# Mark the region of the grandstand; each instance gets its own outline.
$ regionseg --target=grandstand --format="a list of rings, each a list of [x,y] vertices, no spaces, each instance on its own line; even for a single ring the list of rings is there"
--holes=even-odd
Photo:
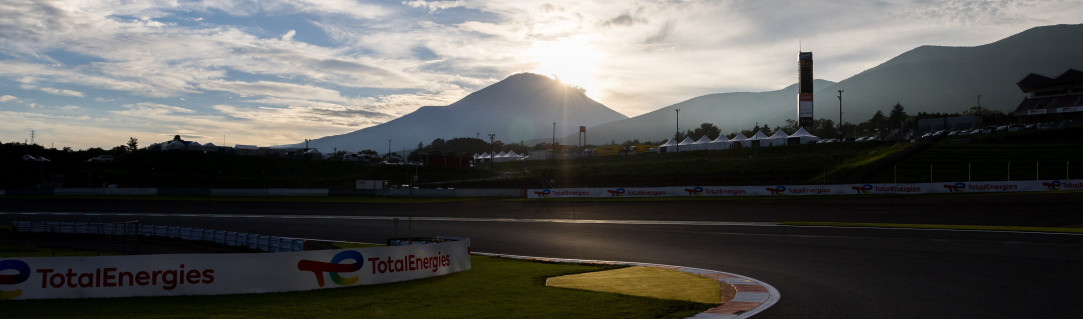
[[[1031,73],[1016,84],[1027,95],[1013,113],[1018,116],[1028,116],[1029,121],[1043,121],[1070,118],[1083,118],[1083,71],[1070,69],[1056,78]]]

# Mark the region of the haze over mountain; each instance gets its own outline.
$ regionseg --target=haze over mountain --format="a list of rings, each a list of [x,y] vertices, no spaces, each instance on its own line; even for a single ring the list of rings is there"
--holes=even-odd
[[[520,73],[470,94],[456,102],[446,106],[426,106],[404,116],[386,123],[345,134],[320,138],[310,141],[309,146],[326,153],[334,149],[352,151],[371,149],[383,153],[390,145],[391,151],[410,150],[416,148],[419,142],[426,145],[438,138],[477,137],[488,140],[487,134],[495,134],[495,140],[512,143],[553,136],[555,127],[557,137],[575,134],[581,125],[590,127],[609,122],[621,120],[627,117],[591,99],[578,90],[560,82],[541,75],[526,73]],[[305,146],[302,142],[291,146]]]
[[[1007,113],[1013,111],[1025,96],[1015,84],[1032,72],[1056,77],[1070,68],[1083,69],[1083,28],[1082,24],[1037,27],[989,44],[973,47],[921,46],[865,71],[837,83],[819,80],[814,83],[814,118],[829,118],[837,123],[839,116],[838,90],[844,90],[842,102],[843,122],[866,122],[878,109],[886,114],[899,102],[908,114],[914,115],[920,112],[961,113],[980,102],[982,107]],[[676,130],[676,109],[680,109],[680,131],[693,129],[704,123],[713,123],[726,133],[752,128],[756,123],[768,125],[772,128],[785,125],[786,118],[796,120],[797,88],[793,85],[777,91],[756,93],[721,93],[697,97],[632,118],[588,128],[588,143],[601,144],[635,139],[656,141],[672,137]],[[830,65],[814,64],[814,74]],[[797,78],[797,52],[794,52],[794,77]],[[575,135],[562,140],[566,143],[575,142]]]
[[[428,106],[390,122],[350,133],[313,140],[310,145],[328,153],[334,146],[341,150],[373,149],[383,152],[389,138],[393,141],[392,150],[413,149],[419,142],[426,144],[437,138],[469,137],[495,133],[496,139],[508,143],[525,142],[529,145],[550,140],[556,122],[556,136],[563,144],[577,144],[578,126],[586,126],[588,143],[598,145],[635,139],[655,141],[670,138],[678,128],[676,109],[680,109],[680,131],[693,129],[704,123],[712,123],[726,133],[749,129],[755,125],[784,126],[787,119],[796,119],[797,84],[776,91],[723,93],[698,96],[630,119],[587,97],[583,93],[545,76],[524,73],[515,75],[476,92],[448,106]],[[983,108],[1011,112],[1025,96],[1015,84],[1031,72],[1055,76],[1071,68],[1083,69],[1083,24],[1037,27],[989,44],[973,47],[921,46],[840,82],[815,80],[815,118],[839,119],[838,90],[843,90],[842,109],[844,122],[861,122],[867,120],[878,110],[888,113],[893,105],[901,103],[909,115],[921,112],[960,113],[980,103]],[[797,52],[793,53],[794,78],[797,79]],[[832,65],[816,64],[813,71],[824,70]]]

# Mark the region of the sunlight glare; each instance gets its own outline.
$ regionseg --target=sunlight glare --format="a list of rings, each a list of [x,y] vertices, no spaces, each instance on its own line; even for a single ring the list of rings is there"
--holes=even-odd
[[[596,90],[598,85],[592,76],[599,56],[598,52],[594,50],[592,45],[584,38],[567,38],[555,41],[535,41],[529,53],[537,63],[537,68],[531,72],[552,77],[565,84],[576,86],[585,89],[585,95],[599,102]]]

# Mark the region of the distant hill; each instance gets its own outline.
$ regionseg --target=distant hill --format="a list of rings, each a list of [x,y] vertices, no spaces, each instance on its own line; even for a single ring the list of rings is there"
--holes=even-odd
[[[795,84],[781,90],[766,92],[744,92],[711,94],[698,97],[631,118],[588,128],[587,134],[588,144],[600,145],[612,142],[620,143],[626,140],[656,141],[672,138],[677,129],[677,114],[676,109],[680,109],[680,126],[682,132],[699,127],[703,123],[711,123],[717,126],[726,134],[744,129],[748,129],[757,124],[768,124],[772,127],[784,125],[785,118],[793,118],[796,114],[797,86]],[[814,90],[818,90],[836,83],[823,80],[814,80]],[[574,137],[564,143],[571,143],[575,141]]]
[[[404,116],[386,123],[345,134],[320,138],[310,141],[309,146],[329,153],[334,148],[352,151],[370,149],[384,153],[391,139],[392,151],[415,149],[419,142],[426,145],[438,138],[449,139],[459,137],[479,137],[488,142],[487,134],[496,134],[495,139],[507,143],[514,143],[552,136],[556,121],[556,137],[578,133],[578,125],[592,126],[624,119],[627,117],[587,97],[580,91],[542,75],[520,73],[475,92],[448,106],[426,106]]]
[[[815,96],[814,105],[816,118],[827,118],[837,122],[839,109],[838,90],[843,90],[843,122],[865,122],[878,110],[888,113],[893,105],[900,102],[908,114],[914,115],[920,112],[960,113],[978,104],[979,94],[982,107],[1007,113],[1014,110],[1025,96],[1015,84],[1032,72],[1056,77],[1070,68],[1083,69],[1083,28],[1081,24],[1037,27],[989,44],[973,47],[922,46],[904,53],[875,67],[837,83],[819,80],[814,83]],[[635,139],[656,141],[672,137],[676,129],[675,109],[680,109],[681,131],[692,129],[705,122],[714,124],[726,133],[752,128],[758,122],[772,127],[784,125],[787,118],[796,120],[797,88],[792,85],[781,90],[761,93],[724,93],[701,96],[632,118],[589,128],[587,133],[590,144],[602,144]],[[577,139],[573,136],[565,139],[565,143],[572,143]],[[815,65],[813,70],[825,68],[831,66]],[[795,72],[797,56],[794,52]]]

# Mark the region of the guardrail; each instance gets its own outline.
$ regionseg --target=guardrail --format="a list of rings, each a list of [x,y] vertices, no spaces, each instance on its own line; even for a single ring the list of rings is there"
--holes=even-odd
[[[304,251],[306,239],[263,235],[250,233],[187,227],[139,224],[130,222],[120,223],[63,222],[57,221],[14,221],[12,224],[16,231],[42,233],[90,234],[95,235],[128,236],[158,237],[193,241],[205,241],[235,247],[245,247],[256,250],[268,252]]]

